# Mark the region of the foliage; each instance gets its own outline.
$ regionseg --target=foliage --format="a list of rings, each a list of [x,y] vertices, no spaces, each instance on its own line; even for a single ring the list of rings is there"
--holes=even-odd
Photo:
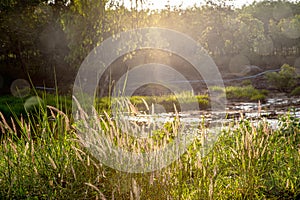
[[[66,33],[68,41],[68,46],[71,50],[67,58],[67,59],[72,65],[77,64],[76,68],[78,68],[82,61],[93,48],[101,43],[103,40],[104,35],[106,31],[106,13],[105,8],[108,1],[106,0],[100,0],[90,1],[87,0],[83,1],[74,1],[74,3],[70,5],[70,8],[62,15],[62,19],[63,28]]]
[[[295,88],[294,88],[292,92],[290,93],[292,97],[293,96],[300,96],[300,86],[299,86]]]
[[[270,84],[280,91],[283,92],[288,92],[292,90],[293,90],[297,83],[296,79],[297,77],[296,69],[293,67],[287,64],[283,64],[285,65],[282,65],[281,70],[278,72],[273,72],[269,73],[266,75],[268,80]]]
[[[172,8],[168,6],[162,11],[143,9],[141,5],[148,3],[141,1],[136,2],[140,6],[125,7],[119,1],[97,0],[69,1],[65,0],[45,1],[47,0],[11,1],[0,2],[0,41],[1,45],[0,60],[2,68],[0,73],[9,74],[13,77],[25,76],[29,73],[37,82],[43,74],[44,80],[56,69],[65,81],[70,81],[71,77],[63,78],[74,74],[87,54],[95,47],[99,45],[108,37],[115,36],[119,32],[136,28],[153,26],[174,29],[190,36],[202,45],[213,57],[219,65],[226,66],[230,64],[230,58],[241,55],[245,56],[252,63],[259,65],[268,65],[271,61],[273,65],[279,65],[286,56],[299,57],[299,18],[300,14],[299,3],[284,1],[265,1],[253,4],[239,9],[226,6],[225,1],[209,1],[205,6],[189,8],[184,10],[179,7]],[[269,58],[273,55],[277,60]]]
[[[60,10],[64,8],[65,1],[62,0],[58,1],[56,5],[50,4],[45,0],[33,0],[29,1],[5,1],[6,3],[2,4],[0,15],[0,41],[1,45],[0,58],[1,65],[6,66],[0,69],[0,73],[8,74],[14,78],[30,76],[35,78],[38,76],[47,80],[46,76],[54,73],[53,69],[66,65],[64,58],[68,52],[66,45],[65,36],[59,23],[59,17]],[[60,2],[62,6],[58,6]]]

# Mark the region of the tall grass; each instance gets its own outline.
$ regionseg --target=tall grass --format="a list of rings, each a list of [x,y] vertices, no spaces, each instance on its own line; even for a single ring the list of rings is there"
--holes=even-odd
[[[291,114],[287,114],[280,119],[278,130],[272,130],[266,121],[262,121],[257,125],[247,120],[238,121],[225,129],[210,152],[203,157],[200,151],[202,144],[200,137],[193,142],[179,160],[160,170],[148,173],[136,174],[121,172],[103,165],[84,148],[79,139],[78,127],[69,116],[53,106],[48,106],[47,109],[41,108],[39,117],[30,116],[28,121],[21,118],[9,119],[1,117],[0,130],[5,136],[1,142],[0,149],[0,199],[295,199],[300,196],[300,121]],[[101,120],[103,129],[109,134],[119,135],[117,124],[108,117]],[[152,136],[154,140],[171,142],[171,135],[176,132],[176,126],[160,130],[163,137]],[[125,148],[134,146],[132,138],[127,137],[128,140],[122,139],[120,144]],[[199,134],[205,133],[205,127],[200,126]],[[16,123],[21,127],[18,131]]]

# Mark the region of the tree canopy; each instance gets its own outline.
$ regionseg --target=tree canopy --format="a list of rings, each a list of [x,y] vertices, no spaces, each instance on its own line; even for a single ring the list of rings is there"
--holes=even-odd
[[[206,5],[199,7],[193,7],[185,9],[167,6],[164,10],[150,10],[142,6],[147,0],[132,0],[133,5],[139,5],[131,8],[125,7],[121,1],[97,0],[7,0],[0,3],[0,62],[1,66],[0,73],[6,73],[13,77],[24,76],[39,77],[38,80],[46,80],[54,71],[63,73],[67,72],[73,76],[87,54],[107,38],[120,32],[136,28],[153,26],[173,29],[185,33],[201,44],[210,54],[218,65],[228,67],[231,59],[237,56],[244,56],[250,64],[256,64],[263,67],[270,66],[277,67],[288,61],[292,66],[295,59],[299,57],[300,39],[300,3],[285,1],[269,1],[257,2],[241,8],[235,8],[228,6],[222,1],[207,1]]]

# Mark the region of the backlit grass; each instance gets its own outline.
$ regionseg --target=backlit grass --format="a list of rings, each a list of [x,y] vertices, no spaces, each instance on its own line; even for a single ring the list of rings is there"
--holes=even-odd
[[[7,199],[297,199],[300,194],[300,124],[299,119],[288,113],[280,119],[278,130],[272,130],[266,121],[262,121],[256,126],[249,120],[238,121],[225,128],[213,148],[206,156],[202,157],[200,151],[202,144],[201,139],[195,140],[182,157],[166,168],[151,173],[135,174],[120,172],[105,166],[93,157],[81,144],[78,138],[78,129],[70,117],[54,107],[48,105],[47,109],[41,109],[41,114],[39,118],[31,117],[26,122],[20,118],[15,118],[12,124],[2,117],[0,123],[1,131],[5,136],[1,142],[0,149],[0,199]],[[103,126],[108,134],[114,134],[117,129],[116,124],[108,118],[103,118]],[[153,137],[154,140],[164,140],[169,141],[173,137],[168,137],[174,130],[174,126],[161,133],[161,137]],[[200,136],[207,131],[204,126],[200,126],[199,132]],[[127,139],[117,145],[131,145]],[[16,124],[20,126],[21,130],[16,130]],[[16,132],[21,132],[20,137],[16,136]]]

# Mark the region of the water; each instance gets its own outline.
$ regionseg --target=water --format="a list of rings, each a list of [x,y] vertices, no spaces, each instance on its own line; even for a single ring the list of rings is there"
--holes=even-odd
[[[292,106],[291,114],[295,115],[295,117],[300,118],[300,99],[296,98],[291,98],[284,97],[280,98],[269,98],[266,102],[262,104],[258,103],[240,102],[229,103],[226,109],[226,113],[222,112],[216,112],[212,113],[208,111],[192,111],[175,114],[176,113],[160,113],[149,115],[124,116],[127,120],[145,124],[150,123],[162,124],[173,121],[176,116],[179,117],[181,123],[187,125],[198,126],[203,125],[211,127],[218,126],[225,126],[231,122],[241,119],[241,118],[251,120],[254,124],[258,124],[264,120],[269,123],[270,127],[274,129],[278,128],[278,117],[285,114]]]

